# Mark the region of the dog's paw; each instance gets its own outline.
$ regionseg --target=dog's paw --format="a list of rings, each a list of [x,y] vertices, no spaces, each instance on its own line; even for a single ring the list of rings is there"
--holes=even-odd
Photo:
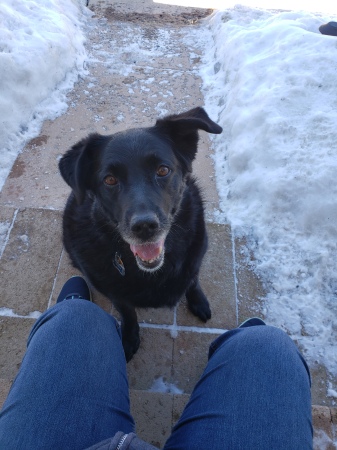
[[[206,322],[211,318],[211,310],[209,304],[209,303],[206,298],[205,298],[200,301],[196,302],[188,302],[188,306],[191,312],[201,320],[201,321]]]
[[[195,281],[186,292],[186,297],[189,309],[196,316],[201,320],[206,323],[211,317],[211,311],[209,303],[199,284],[199,281],[196,279]]]
[[[140,345],[140,341],[139,332],[137,329],[137,332],[130,333],[126,333],[122,332],[122,342],[124,350],[126,361],[127,363],[132,359],[134,355],[137,351]]]

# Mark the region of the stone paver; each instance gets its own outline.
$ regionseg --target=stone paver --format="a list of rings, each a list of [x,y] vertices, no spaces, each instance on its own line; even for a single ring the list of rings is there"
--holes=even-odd
[[[95,14],[86,25],[88,57],[88,76],[80,79],[68,96],[69,109],[61,117],[44,123],[40,135],[28,143],[17,159],[0,195],[0,279],[1,289],[0,314],[0,403],[4,399],[22,359],[29,331],[34,321],[34,311],[42,311],[53,305],[64,282],[72,275],[78,273],[71,265],[61,244],[61,213],[70,190],[59,175],[57,164],[60,157],[69,147],[92,131],[107,134],[133,127],[151,126],[161,114],[181,112],[204,103],[200,89],[201,83],[196,69],[201,60],[200,50],[184,43],[184,36],[189,27],[201,27],[198,20],[211,12],[207,10],[160,5],[147,0],[109,2],[97,0],[91,0],[89,5]],[[203,264],[200,279],[204,290],[210,301],[213,314],[212,318],[206,325],[190,314],[184,301],[174,309],[138,310],[141,339],[140,349],[128,366],[131,394],[131,406],[140,436],[158,446],[162,446],[179,416],[206,362],[209,343],[225,329],[233,328],[241,321],[252,315],[263,315],[263,286],[249,267],[249,261],[244,240],[234,239],[229,225],[218,225],[211,222],[207,224],[209,235],[209,249]],[[313,379],[313,402],[323,406],[313,408],[317,439],[335,439],[336,413],[325,397],[328,379],[323,368],[315,368]],[[194,169],[204,192],[207,217],[211,218],[213,210],[218,207],[218,197],[215,185],[209,136],[202,131],[199,149]],[[93,300],[109,313],[116,314],[109,301],[95,291]],[[159,381],[180,390],[175,392],[152,392]]]
[[[50,295],[56,275],[62,249],[61,236],[61,213],[57,211],[42,209],[21,208],[14,212],[15,216],[9,239],[2,255],[0,262],[1,292],[1,305],[11,309],[15,314],[26,315],[35,311],[43,311],[47,308]]]
[[[0,352],[0,379],[5,380],[10,384],[14,379],[19,368],[26,349],[26,342],[31,328],[35,321],[34,319],[11,317],[2,317],[0,319],[0,335],[1,339]]]

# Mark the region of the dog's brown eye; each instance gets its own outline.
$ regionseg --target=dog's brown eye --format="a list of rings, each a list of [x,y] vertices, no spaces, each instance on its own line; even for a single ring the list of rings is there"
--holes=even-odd
[[[169,167],[163,165],[161,166],[157,169],[157,176],[162,177],[164,177],[169,174],[170,170]]]
[[[104,178],[104,182],[106,185],[113,186],[117,184],[118,184],[118,182],[117,178],[111,175],[109,175]]]

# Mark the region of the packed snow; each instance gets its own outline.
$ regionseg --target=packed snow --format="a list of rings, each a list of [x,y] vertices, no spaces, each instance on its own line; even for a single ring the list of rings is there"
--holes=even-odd
[[[195,35],[204,51],[204,64],[201,70],[207,111],[224,129],[223,134],[214,138],[216,181],[221,200],[217,220],[230,223],[235,236],[246,236],[248,252],[253,250],[256,260],[250,264],[263,281],[266,293],[263,303],[267,322],[283,328],[300,344],[310,362],[324,364],[332,374],[337,375],[337,128],[337,37],[321,35],[318,27],[332,18],[306,12],[273,12],[243,7],[236,7],[230,10],[219,11],[207,20],[209,34]]]
[[[175,394],[182,394],[183,392],[182,390],[178,388],[175,384],[171,383],[169,383],[162,378],[164,377],[160,377],[156,379],[155,379],[151,388],[147,391],[152,392],[168,393]]]
[[[216,180],[220,197],[220,208],[213,221],[230,223],[235,236],[246,236],[248,256],[252,250],[256,260],[248,262],[263,281],[266,294],[263,303],[267,322],[283,328],[300,344],[310,362],[324,364],[332,375],[337,376],[337,353],[335,347],[337,335],[337,181],[337,88],[337,38],[320,34],[318,27],[333,18],[303,11],[288,12],[270,11],[245,7],[236,7],[214,13],[201,28],[189,28],[189,38],[205,52],[201,68],[206,110],[224,129],[224,133],[214,138]],[[29,1],[7,0],[1,9],[0,54],[0,190],[17,155],[27,140],[37,134],[43,120],[54,118],[66,109],[65,95],[80,75],[84,75],[86,57],[82,24],[90,14],[83,0],[59,0]],[[4,244],[10,224],[3,222],[0,226],[0,250]],[[335,392],[333,385],[330,390],[332,397]]]
[[[18,154],[27,140],[37,135],[43,120],[54,118],[66,110],[65,94],[73,85],[79,75],[85,73],[84,64],[86,57],[82,24],[88,14],[82,4],[85,0],[55,0],[33,1],[7,0],[1,5],[0,18],[0,180],[0,190]]]
[[[38,311],[34,311],[25,316],[16,314],[12,309],[4,307],[0,307],[0,316],[7,317],[21,318],[25,318],[38,319],[41,315],[42,313]]]

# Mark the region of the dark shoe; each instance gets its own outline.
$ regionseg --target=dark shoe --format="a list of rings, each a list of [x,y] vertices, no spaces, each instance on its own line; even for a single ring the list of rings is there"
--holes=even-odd
[[[240,328],[255,326],[260,325],[266,325],[264,321],[262,319],[255,317],[248,319],[242,323],[241,324],[239,327]]]
[[[80,276],[73,276],[65,283],[57,299],[57,303],[64,301],[62,300],[75,299],[82,299],[92,301],[91,297],[91,293],[89,288],[85,280]]]
[[[324,35],[326,35],[337,36],[337,22],[329,22],[329,23],[322,25],[319,27],[319,31]]]

